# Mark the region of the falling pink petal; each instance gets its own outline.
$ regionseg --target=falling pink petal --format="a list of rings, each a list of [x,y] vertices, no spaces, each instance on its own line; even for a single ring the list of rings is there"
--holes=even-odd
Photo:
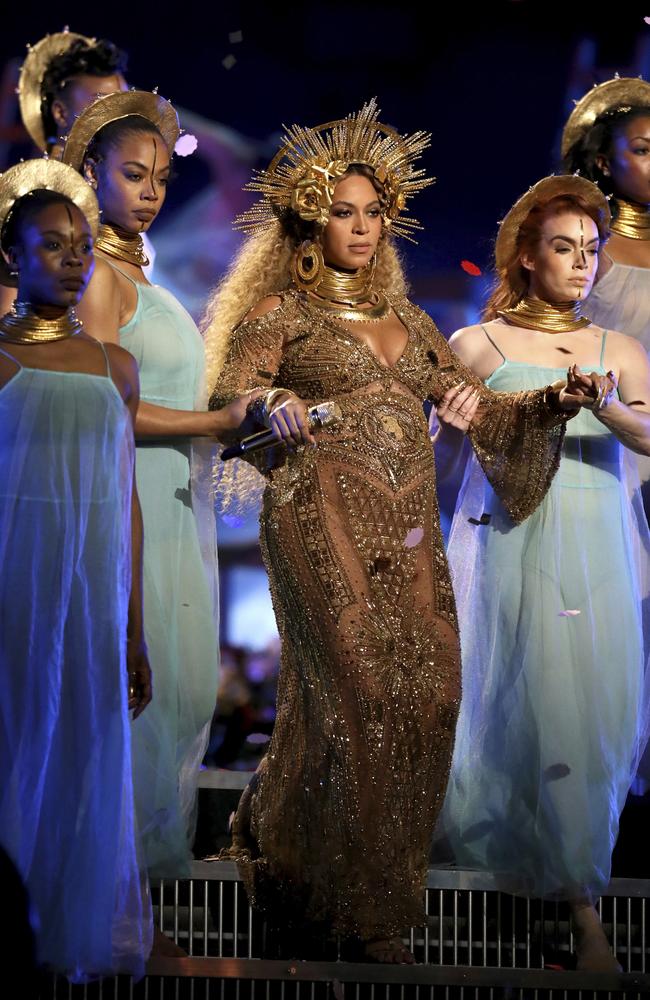
[[[198,143],[197,137],[190,133],[185,133],[180,136],[175,145],[175,154],[183,157],[191,155],[197,149]]]
[[[578,615],[582,612],[579,610],[566,609],[560,612],[557,616],[564,617],[573,617]]]
[[[460,263],[461,268],[467,273],[473,276],[480,276],[482,272],[480,268],[475,264],[468,260],[462,260]]]
[[[647,16],[643,18],[645,23],[650,25],[650,17]]]
[[[228,70],[232,68],[237,62],[236,58],[233,54],[229,54],[221,61],[224,68]]]
[[[253,744],[263,744],[269,741],[270,737],[268,734],[261,733],[257,732],[258,733],[253,733],[248,736],[246,742]]]
[[[404,546],[409,548],[417,546],[422,540],[424,535],[424,531],[422,527],[415,527],[409,531],[404,541]]]

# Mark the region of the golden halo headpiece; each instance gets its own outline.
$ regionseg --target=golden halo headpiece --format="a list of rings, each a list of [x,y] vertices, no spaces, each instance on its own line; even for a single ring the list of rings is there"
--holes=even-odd
[[[378,122],[377,100],[371,99],[360,111],[345,118],[312,127],[293,126],[286,128],[282,146],[266,169],[259,171],[244,189],[261,193],[262,197],[251,209],[237,217],[235,227],[250,233],[263,230],[284,210],[293,209],[303,220],[314,222],[322,226],[327,223],[335,185],[351,163],[365,164],[373,168],[375,176],[384,186],[385,194],[382,213],[384,223],[394,235],[413,240],[412,231],[422,228],[417,220],[403,217],[408,199],[434,181],[424,177],[424,170],[414,168],[414,163],[430,144],[431,134],[420,131],[410,136],[402,136],[393,129]]]
[[[597,118],[606,113],[633,107],[646,107],[650,110],[650,83],[638,78],[616,77],[595,86],[577,102],[563,129],[561,144],[561,153],[563,157],[580,141],[593,125]]]
[[[519,231],[532,209],[538,205],[545,205],[554,198],[565,195],[579,196],[591,207],[595,208],[601,217],[604,228],[610,228],[611,214],[607,200],[598,187],[590,181],[577,175],[551,175],[540,180],[521,196],[509,211],[501,223],[495,245],[495,257],[497,269],[507,266],[516,253]]]
[[[49,158],[45,157],[21,162],[0,175],[0,234],[16,202],[33,191],[45,189],[61,194],[68,198],[81,210],[88,222],[94,240],[99,226],[99,205],[94,191],[78,173],[71,167]],[[15,286],[17,281],[12,279],[4,263],[4,259],[0,254],[0,284]]]
[[[28,53],[21,67],[18,86],[18,95],[21,116],[26,129],[37,146],[44,152],[47,148],[48,137],[45,133],[42,114],[43,96],[42,90],[44,77],[53,59],[64,54],[76,41],[82,41],[92,47],[97,40],[67,30],[62,32],[47,35],[33,46],[27,45]]]
[[[156,93],[136,90],[128,90],[99,97],[81,113],[74,123],[66,139],[62,159],[66,163],[81,171],[87,150],[93,138],[102,127],[114,121],[133,115],[141,116],[151,122],[160,132],[171,156],[180,133],[180,128],[177,114],[171,103]]]

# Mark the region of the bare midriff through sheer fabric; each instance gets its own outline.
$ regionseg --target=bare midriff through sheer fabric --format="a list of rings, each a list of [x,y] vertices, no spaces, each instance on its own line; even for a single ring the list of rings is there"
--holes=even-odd
[[[340,405],[342,421],[321,431],[317,448],[286,455],[268,472],[261,521],[261,542],[282,644],[276,723],[269,751],[239,806],[230,856],[237,860],[254,904],[283,918],[326,922],[333,931],[366,938],[394,934],[424,921],[423,890],[429,843],[447,781],[460,695],[460,651],[454,601],[440,530],[433,457],[422,405],[426,396],[437,402],[448,387],[465,378],[479,386],[483,398],[475,445],[519,518],[544,495],[555,469],[563,432],[538,393],[498,396],[483,387],[456,359],[428,317],[405,300],[393,304],[409,335],[403,355],[392,367],[381,365],[368,346],[295,293],[287,293],[277,310],[237,328],[212,406],[259,386],[290,388],[309,403],[332,399]],[[520,470],[513,475],[502,459],[509,453]]]

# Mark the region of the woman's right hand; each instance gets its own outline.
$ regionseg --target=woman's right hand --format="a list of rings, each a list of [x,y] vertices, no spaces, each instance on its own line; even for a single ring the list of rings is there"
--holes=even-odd
[[[441,425],[455,428],[463,433],[467,433],[477,411],[480,400],[479,390],[474,385],[466,385],[464,381],[446,391],[436,409],[436,415]]]
[[[269,415],[269,425],[278,440],[282,441],[290,448],[308,444],[316,447],[317,442],[309,427],[307,408],[306,403],[300,398],[293,394],[287,394],[287,398],[281,397],[274,404]]]

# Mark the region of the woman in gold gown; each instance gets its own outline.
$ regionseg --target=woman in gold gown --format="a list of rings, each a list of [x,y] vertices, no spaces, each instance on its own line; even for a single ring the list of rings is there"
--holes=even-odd
[[[423,133],[406,138],[379,124],[374,101],[346,120],[313,129],[293,128],[271,165],[250,186],[264,197],[240,222],[252,234],[208,307],[207,343],[214,408],[251,393],[251,408],[284,440],[267,464],[260,537],[283,647],[275,728],[269,751],[236,812],[230,856],[237,860],[253,904],[286,920],[323,922],[335,933],[364,940],[368,956],[381,961],[414,961],[399,939],[408,926],[424,924],[424,884],[430,839],[447,781],[460,695],[460,652],[454,599],[440,530],[433,457],[422,403],[427,398],[468,434],[489,479],[516,522],[525,519],[544,497],[557,466],[567,411],[580,400],[567,394],[564,382],[538,391],[499,395],[491,392],[457,359],[429,317],[406,298],[404,278],[392,242],[393,235],[408,235],[417,224],[401,216],[408,198],[427,183],[412,164],[429,142]],[[312,435],[305,407],[326,400],[337,402],[342,419]]]

